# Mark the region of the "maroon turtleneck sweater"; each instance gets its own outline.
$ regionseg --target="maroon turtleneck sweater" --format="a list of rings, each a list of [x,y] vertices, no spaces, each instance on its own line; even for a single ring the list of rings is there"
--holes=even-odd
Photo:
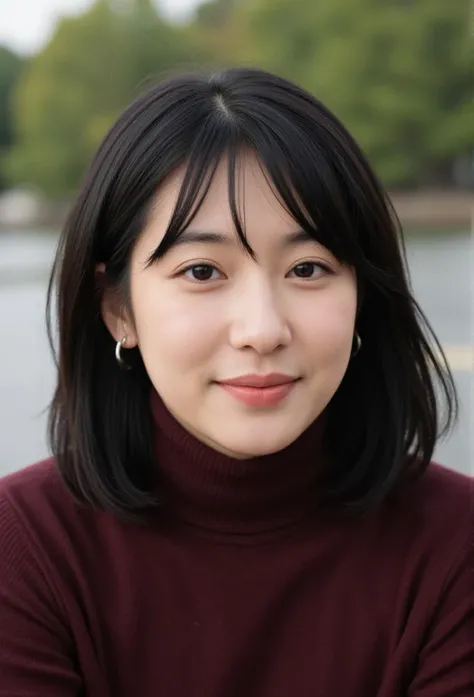
[[[243,461],[231,459],[200,443],[177,423],[158,398],[153,406],[157,424],[158,466],[168,505],[145,526],[120,523],[112,515],[77,506],[67,492],[50,458],[0,480],[0,697],[388,697],[474,697],[474,571],[473,480],[434,463],[416,486],[360,522],[344,522],[331,513],[314,510],[314,491],[324,463],[320,445],[321,423],[317,421],[301,438],[280,454]]]

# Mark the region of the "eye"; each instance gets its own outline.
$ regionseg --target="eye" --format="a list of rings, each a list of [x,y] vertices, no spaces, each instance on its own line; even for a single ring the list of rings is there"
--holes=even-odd
[[[194,264],[182,270],[179,275],[182,275],[194,282],[205,282],[217,279],[212,277],[213,272],[219,273],[215,267],[209,264]]]
[[[325,274],[330,272],[329,268],[322,264],[317,262],[306,261],[301,263],[297,264],[292,270],[297,278],[304,279],[314,280]]]

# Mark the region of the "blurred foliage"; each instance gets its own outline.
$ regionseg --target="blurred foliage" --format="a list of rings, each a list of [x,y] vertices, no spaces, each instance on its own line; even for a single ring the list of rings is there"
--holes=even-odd
[[[150,0],[100,0],[81,16],[64,19],[60,22],[49,44],[35,57],[26,73],[19,83],[15,97],[15,104],[18,144],[11,151],[6,163],[6,169],[12,181],[29,182],[51,196],[68,196],[75,190],[88,162],[113,121],[127,103],[152,82],[186,61],[196,60],[189,38],[183,39],[184,30],[171,26],[159,17]]]
[[[188,34],[193,45],[198,49],[202,64],[207,67],[222,68],[238,62],[239,53],[236,49],[236,25],[234,21],[235,12],[242,0],[208,0],[197,6],[193,20],[188,26]]]
[[[472,78],[472,46],[469,23],[469,0],[234,0],[209,0],[201,4],[190,23],[178,27],[161,18],[152,0],[99,0],[81,16],[61,20],[50,43],[33,59],[18,81],[14,102],[16,142],[6,158],[5,169],[12,183],[32,183],[51,196],[72,194],[103,135],[125,105],[148,83],[176,69],[234,64],[259,65],[300,83],[328,105],[354,134],[387,186],[450,185],[454,161],[474,151],[474,94]],[[2,78],[2,58],[0,53],[0,82]]]
[[[329,106],[340,118],[361,144],[387,185],[447,184],[454,158],[474,149],[474,86],[472,76],[472,47],[469,23],[469,0],[317,0],[255,0],[242,3],[235,19],[245,48],[242,57],[299,82]]]
[[[14,141],[13,124],[13,117],[11,106],[12,93],[18,81],[25,61],[12,51],[3,46],[0,46],[0,164],[4,159],[7,152],[12,146]],[[0,191],[7,185],[1,175],[1,166],[0,168]]]
[[[196,11],[195,20],[196,24],[199,25],[211,28],[220,28],[228,23],[237,7],[237,0],[209,0],[199,5]]]

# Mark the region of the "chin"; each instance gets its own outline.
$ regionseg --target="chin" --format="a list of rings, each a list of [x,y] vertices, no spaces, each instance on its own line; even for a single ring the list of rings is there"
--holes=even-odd
[[[273,454],[285,448],[298,438],[303,430],[295,430],[295,432],[285,434],[279,433],[277,438],[275,432],[267,437],[263,439],[261,431],[255,438],[248,439],[248,433],[241,438],[229,438],[226,443],[221,443],[221,447],[234,457],[241,459],[245,459]]]

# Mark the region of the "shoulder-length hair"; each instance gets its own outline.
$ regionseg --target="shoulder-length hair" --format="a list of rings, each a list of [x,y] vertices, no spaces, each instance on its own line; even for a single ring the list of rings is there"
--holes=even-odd
[[[457,417],[458,403],[453,379],[440,345],[412,293],[400,225],[388,198],[357,143],[334,115],[321,102],[293,83],[258,69],[233,68],[208,76],[192,74],[175,76],[153,87],[127,107],[107,134],[93,160],[63,230],[49,285],[47,306],[48,336],[54,354],[52,303],[56,301],[59,341],[57,359],[58,379],[49,414],[49,444],[67,486],[77,500],[130,520],[145,520],[146,512],[159,505],[150,400],[151,384],[138,349],[126,351],[132,370],[119,371],[114,354],[115,343],[103,323],[95,274],[96,264],[105,263],[108,282],[120,291],[126,308],[128,302],[128,272],[131,253],[161,183],[181,165],[186,166],[186,175],[169,228],[149,262],[162,257],[193,218],[205,196],[219,160],[228,155],[229,199],[237,234],[247,251],[253,255],[238,213],[235,192],[235,168],[240,149],[248,148],[256,153],[279,198],[298,224],[357,274],[359,304],[356,326],[363,348],[352,361],[327,410],[327,438],[333,455],[330,480],[324,493],[327,503],[353,515],[365,514],[410,479],[420,477],[429,465],[438,438],[451,429]]]

